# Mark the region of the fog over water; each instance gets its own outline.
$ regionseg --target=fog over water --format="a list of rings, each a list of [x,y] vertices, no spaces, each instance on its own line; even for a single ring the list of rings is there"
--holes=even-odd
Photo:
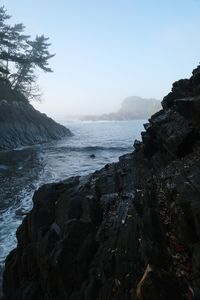
[[[53,117],[58,119],[70,114],[99,114],[113,112],[118,110],[122,101],[127,97],[132,96],[161,99],[170,91],[172,82],[190,76],[190,71],[196,67],[199,62],[200,44],[199,36],[200,20],[199,16],[200,6],[200,0],[177,0],[161,1],[157,0],[147,1],[130,0],[118,1],[110,0],[94,1],[88,0],[62,1],[36,0],[32,1],[22,0],[2,0],[1,4],[5,6],[12,18],[12,22],[22,22],[26,25],[27,33],[32,35],[43,34],[50,37],[51,47],[51,53],[56,53],[55,57],[51,59],[50,64],[55,73],[48,74],[39,73],[39,83],[43,92],[43,103],[34,103],[35,107]]]
[[[0,71],[2,87],[1,104],[6,110],[1,109],[2,137],[5,132],[5,144],[9,149],[14,145],[23,145],[27,135],[29,145],[39,141],[39,135],[46,141],[53,136],[56,140],[65,129],[55,125],[58,135],[52,134],[52,127],[46,124],[43,117],[39,125],[39,117],[34,118],[30,112],[34,112],[23,97],[20,104],[15,93],[25,91],[29,101],[31,88],[35,78],[42,96],[40,101],[30,102],[36,109],[62,123],[72,131],[73,135],[47,143],[23,147],[7,151],[0,151],[0,299],[2,276],[6,257],[16,246],[16,231],[25,216],[32,208],[32,198],[36,190],[44,184],[62,181],[72,176],[84,176],[102,168],[107,164],[117,162],[120,156],[134,151],[134,139],[140,139],[144,124],[155,111],[160,110],[162,98],[170,92],[172,83],[182,78],[189,78],[193,69],[200,63],[200,37],[199,33],[200,23],[200,0],[169,0],[165,1],[155,0],[75,0],[67,1],[31,0],[0,0],[0,6],[5,6],[6,12],[13,17],[7,20],[9,25],[6,33],[1,32],[1,60]],[[26,28],[23,38],[15,33],[20,32],[20,25],[17,32],[14,24],[23,23]],[[125,288],[127,294],[133,291],[132,275],[136,276],[141,272],[129,272],[127,280],[131,279],[131,289]],[[33,47],[36,35],[42,35],[42,46]],[[122,199],[126,209],[127,220],[129,216],[129,200]],[[117,293],[120,281],[116,278],[112,283],[112,291],[115,283]],[[131,216],[130,222],[139,233],[134,221],[135,216]],[[84,116],[84,122],[77,121],[77,116]],[[49,45],[44,45],[46,37],[49,37]],[[17,279],[10,273],[11,282]],[[29,293],[29,289],[25,289],[23,296]],[[93,284],[100,282],[96,276]],[[71,120],[67,122],[67,116],[73,116]],[[172,140],[176,137],[172,128]],[[107,228],[106,216],[103,228]],[[168,235],[171,239],[171,223],[170,228]],[[116,251],[109,248],[108,254]],[[121,201],[119,196],[115,206]],[[88,290],[92,290],[89,280]],[[18,57],[18,46],[21,52]],[[189,270],[187,279],[191,277]],[[12,144],[16,137],[17,143]],[[6,37],[8,41],[2,41]],[[23,106],[23,110],[17,109]],[[145,228],[145,222],[141,226]],[[128,237],[130,232],[126,230]],[[173,259],[178,255],[172,255]],[[185,265],[187,270],[191,268]],[[130,103],[134,99],[134,104]]]

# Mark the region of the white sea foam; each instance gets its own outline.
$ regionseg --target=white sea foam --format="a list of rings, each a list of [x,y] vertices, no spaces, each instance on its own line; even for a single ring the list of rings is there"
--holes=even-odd
[[[142,129],[142,124],[146,121],[131,121],[127,122],[68,123],[67,126],[75,135],[56,142],[30,147],[21,147],[14,151],[0,152],[0,182],[0,265],[3,264],[6,256],[16,245],[16,241],[15,232],[22,220],[23,216],[15,211],[29,211],[32,206],[32,197],[35,190],[41,185],[45,183],[63,180],[70,176],[85,175],[102,167],[106,164],[117,160],[120,155],[133,150],[132,146],[135,139],[140,137],[140,133]],[[90,154],[95,154],[95,159],[90,158]]]

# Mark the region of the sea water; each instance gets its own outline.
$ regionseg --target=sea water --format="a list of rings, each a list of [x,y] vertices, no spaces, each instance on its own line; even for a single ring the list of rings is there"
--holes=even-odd
[[[28,212],[32,206],[32,197],[35,190],[40,186],[46,183],[54,182],[63,180],[71,176],[84,175],[101,168],[107,163],[116,162],[121,155],[133,151],[133,144],[135,139],[140,139],[140,133],[146,120],[141,120],[137,121],[99,122],[82,122],[63,124],[75,134],[71,137],[67,137],[59,141],[28,147],[24,147],[10,151],[6,151],[0,152],[0,278],[3,269],[5,258],[16,245],[16,239],[15,234],[17,227],[21,224],[23,216],[20,212]]]

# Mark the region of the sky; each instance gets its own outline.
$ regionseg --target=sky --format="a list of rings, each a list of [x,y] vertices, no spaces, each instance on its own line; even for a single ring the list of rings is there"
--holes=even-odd
[[[39,71],[39,83],[43,95],[41,103],[32,103],[34,107],[57,119],[62,118],[67,115],[108,113],[117,110],[124,98],[131,96],[162,99],[171,89],[172,83],[178,79],[190,77],[192,70],[200,63],[200,0],[69,0],[0,0],[1,5],[5,6],[14,23],[24,23],[27,33],[34,37],[37,34],[43,34],[50,38],[51,45],[50,49],[51,53],[56,53],[55,57],[51,59],[50,64],[54,72],[45,74]]]

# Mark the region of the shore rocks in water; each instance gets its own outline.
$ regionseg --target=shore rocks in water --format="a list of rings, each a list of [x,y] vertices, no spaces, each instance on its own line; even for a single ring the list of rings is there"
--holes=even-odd
[[[191,98],[189,93],[188,80],[177,86],[187,90],[180,95],[188,98],[172,99],[169,107],[167,97],[163,104],[164,109],[153,116],[145,126],[146,131],[142,135],[142,142],[137,141],[134,145],[135,152],[120,157],[119,162],[107,165],[102,169],[84,177],[74,177],[60,183],[45,185],[36,192],[33,198],[33,208],[17,231],[18,246],[7,256],[3,283],[4,299],[49,299],[90,300],[98,299],[105,300],[138,299],[142,300],[197,299],[200,292],[200,150],[199,130],[200,130],[199,111],[195,109],[199,100],[195,83],[199,81],[192,76],[193,90]],[[188,100],[190,104],[188,112],[184,107]]]
[[[12,149],[17,147],[42,143],[61,138],[65,136],[70,136],[72,135],[69,129],[57,123],[50,118],[36,110],[26,101],[9,101],[5,99],[0,99],[0,150]]]

